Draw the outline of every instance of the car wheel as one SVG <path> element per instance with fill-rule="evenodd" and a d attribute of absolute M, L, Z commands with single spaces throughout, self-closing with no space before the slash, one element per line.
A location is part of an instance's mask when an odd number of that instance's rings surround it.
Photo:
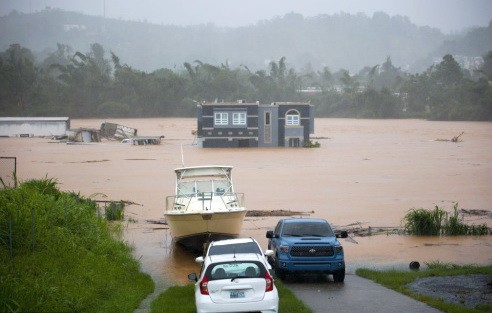
<path fill-rule="evenodd" d="M 344 282 L 345 276 L 345 270 L 344 268 L 338 271 L 333 274 L 333 278 L 335 282 L 340 283 Z"/>

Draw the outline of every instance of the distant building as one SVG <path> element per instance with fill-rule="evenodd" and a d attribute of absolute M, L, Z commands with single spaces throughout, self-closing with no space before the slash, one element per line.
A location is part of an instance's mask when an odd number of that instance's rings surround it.
<path fill-rule="evenodd" d="M 322 93 L 322 89 L 319 87 L 307 87 L 305 88 L 296 90 L 296 92 L 300 93 L 309 94 L 317 94 Z"/>
<path fill-rule="evenodd" d="M 309 103 L 279 102 L 268 104 L 248 103 L 241 100 L 235 103 L 199 103 L 198 108 L 198 126 L 197 130 L 198 142 L 202 147 L 301 147 L 310 139 L 309 135 L 314 133 L 314 107 Z"/>
<path fill-rule="evenodd" d="M 45 136 L 64 136 L 70 128 L 70 119 L 67 117 L 0 117 L 0 136 L 7 137 L 13 137 L 18 136 L 22 137 Z"/>
<path fill-rule="evenodd" d="M 82 31 L 87 29 L 88 28 L 84 25 L 72 24 L 65 24 L 64 23 L 63 28 L 65 32 L 74 31 Z"/>

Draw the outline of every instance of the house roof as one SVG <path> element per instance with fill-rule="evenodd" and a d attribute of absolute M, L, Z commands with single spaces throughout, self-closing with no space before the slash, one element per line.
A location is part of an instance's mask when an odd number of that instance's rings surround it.
<path fill-rule="evenodd" d="M 52 122 L 67 121 L 71 118 L 67 117 L 0 117 L 0 122 L 35 122 L 33 121 L 42 122 Z"/>

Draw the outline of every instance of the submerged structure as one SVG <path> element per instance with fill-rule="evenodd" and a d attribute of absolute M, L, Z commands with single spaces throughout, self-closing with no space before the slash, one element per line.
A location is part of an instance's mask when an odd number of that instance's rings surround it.
<path fill-rule="evenodd" d="M 137 136 L 137 129 L 136 129 L 126 126 L 114 123 L 106 122 L 105 122 L 101 124 L 100 131 L 101 136 L 107 138 L 118 139 L 122 139 L 131 138 Z"/>
<path fill-rule="evenodd" d="M 235 102 L 215 102 L 211 103 L 203 102 L 197 105 L 197 130 L 198 144 L 204 147 L 301 147 L 309 141 L 310 135 L 314 133 L 314 106 L 309 103 L 289 102 L 275 102 L 270 104 L 248 103 L 241 101 Z"/>
<path fill-rule="evenodd" d="M 0 136 L 9 137 L 27 137 L 50 136 L 64 136 L 70 128 L 70 117 L 0 117 Z"/>

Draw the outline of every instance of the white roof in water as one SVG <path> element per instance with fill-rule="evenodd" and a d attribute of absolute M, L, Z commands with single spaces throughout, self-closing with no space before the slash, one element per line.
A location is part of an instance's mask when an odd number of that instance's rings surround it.
<path fill-rule="evenodd" d="M 70 119 L 69 117 L 0 117 L 0 122 L 4 122 L 8 121 L 15 122 L 21 122 L 40 121 L 66 121 Z"/>

